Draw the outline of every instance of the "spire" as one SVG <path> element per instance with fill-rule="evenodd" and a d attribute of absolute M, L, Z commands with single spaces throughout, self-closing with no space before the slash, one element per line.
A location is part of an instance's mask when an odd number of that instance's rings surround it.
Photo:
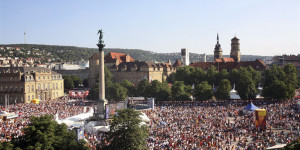
<path fill-rule="evenodd" d="M 219 44 L 219 37 L 217 32 L 217 44 Z"/>

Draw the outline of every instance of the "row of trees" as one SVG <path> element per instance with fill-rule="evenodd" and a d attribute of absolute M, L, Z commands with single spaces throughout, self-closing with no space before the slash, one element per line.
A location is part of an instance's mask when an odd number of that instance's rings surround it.
<path fill-rule="evenodd" d="M 69 89 L 78 88 L 82 86 L 84 87 L 88 87 L 88 81 L 87 79 L 83 80 L 79 77 L 75 75 L 65 75 L 63 76 L 64 82 L 64 87 L 65 89 Z"/>
<path fill-rule="evenodd" d="M 157 101 L 170 100 L 190 100 L 192 95 L 197 100 L 201 101 L 210 99 L 214 96 L 217 100 L 223 100 L 230 99 L 230 90 L 235 86 L 238 95 L 244 100 L 255 99 L 258 92 L 259 85 L 264 85 L 263 96 L 270 99 L 291 99 L 294 95 L 294 91 L 297 86 L 298 82 L 296 69 L 291 63 L 283 67 L 275 66 L 262 72 L 257 71 L 250 66 L 248 67 L 241 67 L 238 69 L 234 69 L 229 72 L 224 69 L 219 71 L 213 66 L 206 71 L 205 71 L 200 68 L 194 68 L 189 66 L 179 67 L 175 73 L 172 73 L 166 81 L 160 82 L 156 80 L 150 82 L 147 80 L 140 81 L 136 87 L 126 79 L 120 83 L 112 83 L 113 76 L 106 67 L 105 71 L 106 93 L 106 98 L 109 100 L 122 100 L 129 96 L 155 97 Z M 91 89 L 89 97 L 91 99 L 98 99 L 98 84 L 95 87 Z M 266 74 L 262 77 L 260 74 Z"/>

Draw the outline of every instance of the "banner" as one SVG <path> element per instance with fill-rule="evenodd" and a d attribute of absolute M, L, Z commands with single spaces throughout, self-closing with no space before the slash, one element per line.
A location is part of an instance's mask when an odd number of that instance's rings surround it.
<path fill-rule="evenodd" d="M 256 129 L 260 128 L 261 130 L 265 130 L 266 128 L 266 124 L 267 114 L 265 109 L 255 109 L 255 125 Z"/>

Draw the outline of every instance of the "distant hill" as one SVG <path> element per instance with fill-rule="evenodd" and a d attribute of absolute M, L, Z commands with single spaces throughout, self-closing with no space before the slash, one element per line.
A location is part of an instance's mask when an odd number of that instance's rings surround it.
<path fill-rule="evenodd" d="M 36 57 L 41 59 L 41 62 L 49 62 L 50 59 L 53 62 L 66 62 L 86 60 L 99 50 L 95 48 L 89 48 L 70 46 L 47 45 L 27 44 L 10 44 L 6 45 L 0 45 L 0 47 L 4 47 L 0 52 L 1 56 L 18 57 L 25 57 L 23 58 L 32 57 Z M 124 53 L 128 54 L 136 60 L 149 61 L 161 62 L 165 62 L 169 59 L 174 63 L 176 59 L 180 59 L 180 53 L 158 53 L 137 49 L 132 49 L 110 48 L 105 48 L 104 50 L 105 54 L 111 51 L 115 52 Z M 272 58 L 272 56 L 266 56 L 246 55 L 242 55 L 241 61 L 251 61 L 259 58 L 263 60 Z M 190 62 L 199 62 L 202 55 L 194 53 L 190 53 Z M 207 61 L 213 61 L 213 55 L 207 55 Z M 7 49 L 7 47 L 13 47 L 13 48 Z M 224 55 L 224 57 L 229 57 L 228 55 Z M 15 48 L 18 47 L 18 52 Z"/>

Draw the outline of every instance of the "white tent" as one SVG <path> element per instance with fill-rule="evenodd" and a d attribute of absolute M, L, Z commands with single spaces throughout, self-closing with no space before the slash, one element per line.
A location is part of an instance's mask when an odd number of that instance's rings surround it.
<path fill-rule="evenodd" d="M 267 150 L 272 149 L 280 149 L 284 147 L 285 146 L 287 145 L 285 144 L 280 144 L 267 148 Z"/>
<path fill-rule="evenodd" d="M 235 89 L 235 84 L 233 88 L 230 92 L 230 99 L 241 99 L 239 95 L 238 95 L 236 90 Z"/>
<path fill-rule="evenodd" d="M 93 126 L 93 131 L 96 132 L 96 131 L 109 132 L 110 131 L 110 127 L 108 126 L 95 126 L 94 128 Z"/>
<path fill-rule="evenodd" d="M 150 120 L 145 113 L 142 113 L 142 115 L 140 115 L 140 117 L 142 120 L 142 121 L 146 122 L 150 122 Z"/>

